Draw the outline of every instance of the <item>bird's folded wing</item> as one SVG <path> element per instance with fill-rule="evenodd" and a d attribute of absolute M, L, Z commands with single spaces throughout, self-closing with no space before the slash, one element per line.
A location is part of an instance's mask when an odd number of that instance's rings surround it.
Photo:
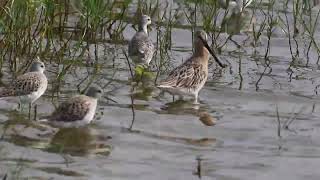
<path fill-rule="evenodd" d="M 49 121 L 60 121 L 71 122 L 79 120 L 82 120 L 89 110 L 90 102 L 87 101 L 81 98 L 75 97 L 74 97 L 63 103 L 56 109 L 49 119 Z"/>
<path fill-rule="evenodd" d="M 0 97 L 13 96 L 20 96 L 27 95 L 38 90 L 41 84 L 41 77 L 28 73 L 18 77 L 9 87 L 4 88 L 1 90 L 0 91 Z"/>
<path fill-rule="evenodd" d="M 191 88 L 196 85 L 200 83 L 205 75 L 201 71 L 202 65 L 200 64 L 189 64 L 187 65 L 179 66 L 172 71 L 167 78 L 160 82 L 159 87 L 170 87 Z"/>

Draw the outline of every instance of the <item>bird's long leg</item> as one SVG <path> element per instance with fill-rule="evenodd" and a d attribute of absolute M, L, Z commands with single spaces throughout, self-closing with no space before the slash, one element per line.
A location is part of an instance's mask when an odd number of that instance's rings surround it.
<path fill-rule="evenodd" d="M 31 113 L 32 103 L 29 103 L 29 112 L 28 117 L 29 115 L 29 120 L 31 120 Z"/>
<path fill-rule="evenodd" d="M 34 107 L 34 121 L 38 120 L 37 119 L 37 104 L 35 104 Z"/>
<path fill-rule="evenodd" d="M 18 111 L 22 112 L 23 110 L 23 104 L 20 96 L 19 98 L 18 107 Z"/>
<path fill-rule="evenodd" d="M 194 104 L 199 104 L 198 99 L 198 93 L 195 93 L 194 96 Z"/>
<path fill-rule="evenodd" d="M 22 106 L 20 101 L 18 104 L 18 109 L 16 110 L 21 111 Z"/>

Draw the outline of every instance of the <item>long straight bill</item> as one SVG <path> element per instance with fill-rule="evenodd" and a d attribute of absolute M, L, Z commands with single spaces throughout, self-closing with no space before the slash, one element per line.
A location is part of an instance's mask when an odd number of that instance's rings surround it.
<path fill-rule="evenodd" d="M 217 62 L 220 67 L 224 68 L 227 66 L 225 64 L 221 63 L 221 62 L 218 57 L 217 57 L 213 51 L 209 46 L 205 40 L 200 36 L 197 36 L 200 38 L 204 45 L 210 53 L 214 58 L 216 62 Z"/>

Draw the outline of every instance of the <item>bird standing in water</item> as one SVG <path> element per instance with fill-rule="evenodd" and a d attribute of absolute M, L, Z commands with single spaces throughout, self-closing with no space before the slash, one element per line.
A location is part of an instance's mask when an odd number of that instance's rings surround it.
<path fill-rule="evenodd" d="M 253 1 L 254 0 L 219 0 L 219 3 L 222 8 L 230 10 L 231 13 L 241 13 L 244 9 L 245 8 L 250 5 Z"/>
<path fill-rule="evenodd" d="M 195 51 L 193 55 L 182 64 L 171 71 L 166 79 L 162 80 L 158 86 L 160 88 L 172 94 L 176 94 L 182 97 L 182 95 L 190 95 L 194 97 L 194 103 L 197 104 L 198 102 L 198 94 L 204 85 L 207 79 L 208 75 L 208 68 L 209 52 L 213 56 L 215 60 L 221 67 L 226 67 L 220 61 L 211 49 L 207 43 L 207 34 L 203 31 L 197 31 L 195 34 L 195 38 L 194 43 Z"/>
<path fill-rule="evenodd" d="M 102 95 L 103 92 L 101 88 L 92 86 L 94 87 L 89 88 L 85 95 L 77 95 L 73 97 L 72 97 L 65 102 L 61 103 L 59 107 L 53 112 L 51 116 L 48 117 L 48 119 L 45 119 L 48 123 L 53 125 L 54 126 L 66 128 L 83 126 L 90 123 L 93 119 L 95 114 L 98 100 Z"/>
<path fill-rule="evenodd" d="M 32 62 L 29 72 L 17 77 L 9 87 L 3 88 L 0 92 L 0 98 L 5 97 L 18 97 L 20 101 L 19 106 L 20 109 L 24 103 L 28 103 L 29 105 L 29 118 L 30 120 L 31 110 L 32 104 L 40 97 L 43 95 L 47 88 L 48 82 L 46 77 L 44 73 L 45 67 L 44 63 L 39 60 Z"/>
<path fill-rule="evenodd" d="M 148 37 L 148 33 L 147 26 L 151 24 L 151 19 L 150 17 L 146 15 L 142 15 L 140 19 L 139 24 L 138 30 L 129 43 L 128 51 L 131 58 L 136 65 L 149 65 L 149 64 L 152 59 L 155 49 L 154 44 L 153 44 L 151 39 Z"/>

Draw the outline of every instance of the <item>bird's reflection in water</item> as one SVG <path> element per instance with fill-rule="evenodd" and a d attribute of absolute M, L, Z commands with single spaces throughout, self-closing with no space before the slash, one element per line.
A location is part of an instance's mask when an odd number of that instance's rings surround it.
<path fill-rule="evenodd" d="M 133 94 L 133 98 L 139 100 L 143 100 L 147 101 L 151 99 L 152 98 L 152 94 L 154 90 L 154 88 L 150 87 L 141 87 L 143 86 L 139 87 L 136 88 L 134 93 Z"/>
<path fill-rule="evenodd" d="M 111 146 L 107 144 L 105 144 L 105 140 L 110 139 L 110 137 L 106 137 L 104 138 L 98 136 L 93 133 L 93 130 L 87 127 L 82 127 L 84 128 L 65 128 L 61 129 L 52 137 L 48 151 L 74 155 L 81 156 L 83 156 L 91 154 L 96 154 L 109 155 L 111 151 Z"/>
<path fill-rule="evenodd" d="M 207 126 L 214 126 L 216 123 L 216 118 L 212 116 L 209 112 L 207 112 L 206 108 L 202 108 L 201 105 L 202 104 L 194 104 L 193 101 L 178 100 L 173 102 L 168 103 L 164 106 L 161 108 L 162 112 L 162 113 L 171 114 L 176 114 L 181 115 L 190 114 L 199 117 L 199 121 L 203 124 Z"/>

